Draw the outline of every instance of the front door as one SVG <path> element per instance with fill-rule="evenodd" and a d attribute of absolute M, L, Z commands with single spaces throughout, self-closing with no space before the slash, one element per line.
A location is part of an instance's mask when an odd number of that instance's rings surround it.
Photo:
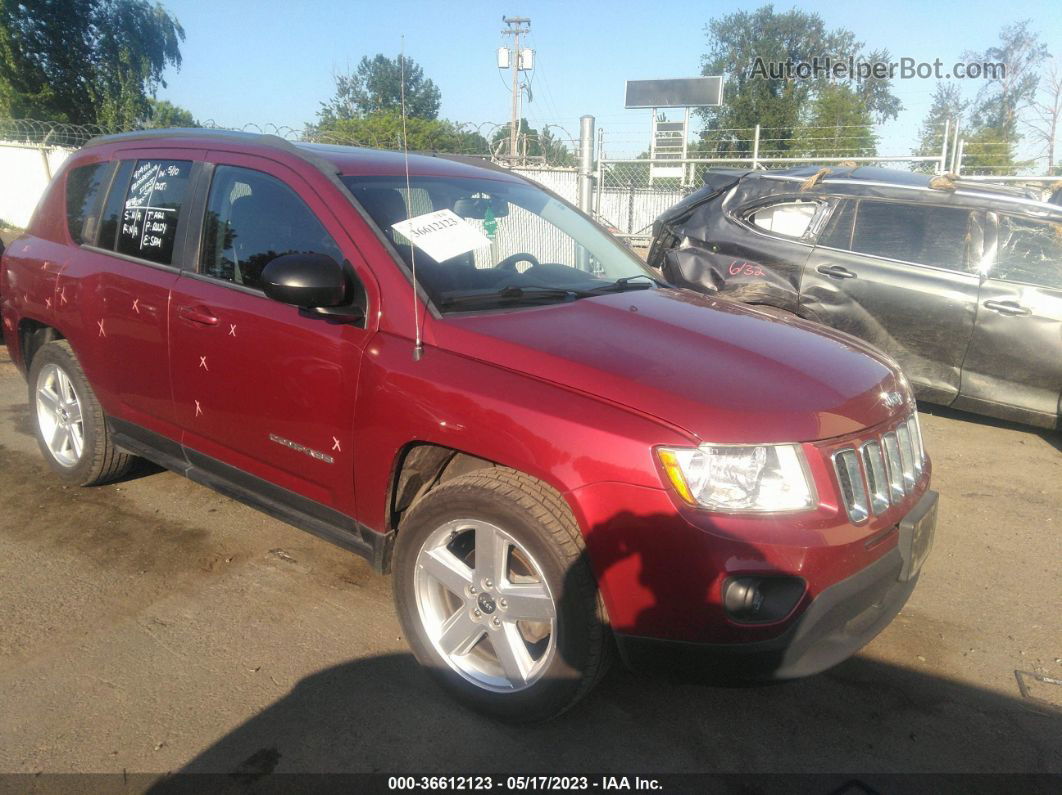
<path fill-rule="evenodd" d="M 990 234 L 996 230 L 994 261 L 987 263 L 988 273 L 981 289 L 974 333 L 963 368 L 961 395 L 955 406 L 1053 428 L 1059 411 L 1062 391 L 1062 224 L 1052 221 L 1000 214 L 996 225 L 989 225 Z"/>
<path fill-rule="evenodd" d="M 801 284 L 800 313 L 866 340 L 895 358 L 922 399 L 949 404 L 959 392 L 961 365 L 973 330 L 979 282 L 976 270 L 980 249 L 980 226 L 969 210 L 889 201 L 844 199 L 835 212 L 805 267 Z"/>
<path fill-rule="evenodd" d="M 183 442 L 191 462 L 204 470 L 217 469 L 223 477 L 253 492 L 277 487 L 349 515 L 353 514 L 353 452 L 351 443 L 359 362 L 369 334 L 363 327 L 315 316 L 267 298 L 261 290 L 261 271 L 274 257 L 293 252 L 325 253 L 340 261 L 357 262 L 359 254 L 315 193 L 294 173 L 271 161 L 227 153 L 210 153 L 214 165 L 207 197 L 196 272 L 183 273 L 174 290 L 171 312 L 171 364 L 177 420 L 184 429 Z"/>

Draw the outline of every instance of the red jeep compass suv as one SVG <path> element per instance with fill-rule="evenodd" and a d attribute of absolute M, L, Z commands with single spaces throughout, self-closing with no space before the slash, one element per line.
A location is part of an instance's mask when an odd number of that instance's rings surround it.
<path fill-rule="evenodd" d="M 69 159 L 44 196 L 26 233 L 10 245 L 0 265 L 3 338 L 27 379 L 36 432 L 46 461 L 66 483 L 89 485 L 120 477 L 140 455 L 363 555 L 381 572 L 392 571 L 398 612 L 414 654 L 447 689 L 481 710 L 515 721 L 547 718 L 570 706 L 600 678 L 615 647 L 629 664 L 662 647 L 696 655 L 704 669 L 770 679 L 812 674 L 843 660 L 875 636 L 906 603 L 931 544 L 937 505 L 909 386 L 892 362 L 853 337 L 663 285 L 594 222 L 551 193 L 507 171 L 439 157 L 292 143 L 273 137 L 219 132 L 159 131 L 98 138 Z"/>

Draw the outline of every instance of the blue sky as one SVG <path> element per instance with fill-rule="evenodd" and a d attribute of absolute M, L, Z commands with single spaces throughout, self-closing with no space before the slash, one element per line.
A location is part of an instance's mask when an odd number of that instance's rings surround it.
<path fill-rule="evenodd" d="M 577 135 L 579 115 L 590 113 L 606 131 L 606 146 L 611 156 L 647 148 L 650 111 L 623 109 L 624 80 L 696 76 L 706 47 L 704 28 L 710 18 L 758 5 L 680 0 L 591 2 L 541 0 L 424 2 L 414 0 L 262 3 L 249 0 L 161 0 L 187 31 L 181 70 L 169 70 L 159 96 L 190 109 L 196 117 L 227 126 L 269 123 L 296 128 L 314 119 L 320 103 L 333 95 L 333 74 L 353 67 L 363 55 L 397 55 L 405 36 L 405 50 L 442 89 L 442 117 L 474 124 L 509 120 L 509 89 L 495 65 L 495 50 L 502 45 L 502 15 L 531 17 L 530 44 L 536 52 L 532 102 L 524 110 L 534 127 L 555 123 Z M 940 57 L 948 66 L 968 49 L 981 50 L 995 43 L 1002 25 L 1027 18 L 1062 62 L 1062 17 L 1057 0 L 966 1 L 958 2 L 894 0 L 872 3 L 809 0 L 798 7 L 821 14 L 828 26 L 849 28 L 871 49 L 888 48 L 895 59 L 905 55 L 925 62 Z M 880 153 L 899 153 L 910 149 L 936 81 L 914 79 L 895 82 L 895 90 L 907 110 L 881 130 Z M 962 81 L 967 94 L 975 93 L 979 81 Z M 792 5 L 775 3 L 777 11 Z"/>

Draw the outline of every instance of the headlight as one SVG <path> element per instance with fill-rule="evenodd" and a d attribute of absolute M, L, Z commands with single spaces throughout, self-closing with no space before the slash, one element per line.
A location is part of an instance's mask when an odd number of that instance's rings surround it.
<path fill-rule="evenodd" d="M 683 499 L 692 504 L 723 512 L 786 512 L 806 510 L 814 506 L 815 500 L 804 463 L 802 451 L 798 445 L 724 446 L 706 444 L 696 448 L 658 448 L 657 453 L 671 483 Z"/>

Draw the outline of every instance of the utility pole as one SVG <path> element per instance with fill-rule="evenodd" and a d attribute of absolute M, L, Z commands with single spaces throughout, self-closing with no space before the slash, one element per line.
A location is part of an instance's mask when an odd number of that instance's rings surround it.
<path fill-rule="evenodd" d="M 510 165 L 515 165 L 518 158 L 518 153 L 520 126 L 520 89 L 518 83 L 520 71 L 528 67 L 523 62 L 523 53 L 520 46 L 520 37 L 530 32 L 531 18 L 503 16 L 503 22 L 508 26 L 501 34 L 513 36 L 513 46 L 509 60 L 512 76 L 512 108 L 509 151 Z"/>

